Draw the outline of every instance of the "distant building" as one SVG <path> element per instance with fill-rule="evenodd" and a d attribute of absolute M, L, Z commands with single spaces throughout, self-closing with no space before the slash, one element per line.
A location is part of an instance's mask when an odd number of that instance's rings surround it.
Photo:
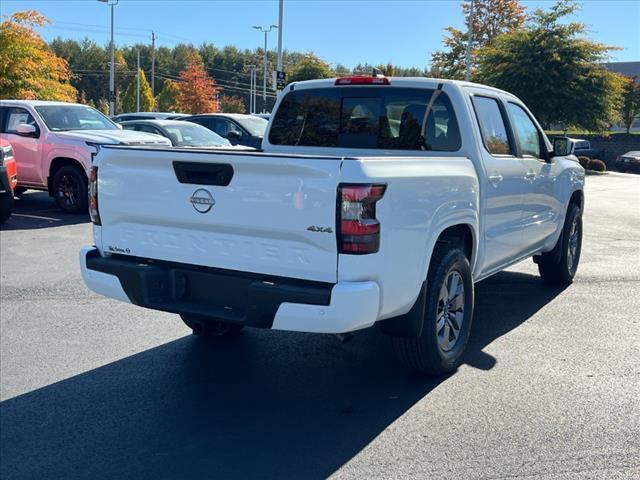
<path fill-rule="evenodd" d="M 635 78 L 636 83 L 640 83 L 640 61 L 636 61 L 632 62 L 619 62 L 605 63 L 604 66 L 610 71 L 616 73 L 622 74 L 631 78 Z"/>

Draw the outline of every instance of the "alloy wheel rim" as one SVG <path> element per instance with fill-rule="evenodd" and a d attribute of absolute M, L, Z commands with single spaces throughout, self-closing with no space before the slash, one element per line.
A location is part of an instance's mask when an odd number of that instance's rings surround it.
<path fill-rule="evenodd" d="M 570 231 L 568 244 L 567 265 L 570 272 L 573 272 L 574 266 L 577 256 L 579 252 L 579 234 L 578 217 L 576 216 L 572 222 Z"/>
<path fill-rule="evenodd" d="M 76 205 L 79 198 L 80 192 L 79 193 L 80 188 L 79 184 L 76 178 L 70 175 L 64 175 L 61 180 L 58 186 L 58 195 L 62 200 L 65 205 L 69 207 Z"/>
<path fill-rule="evenodd" d="M 461 274 L 454 270 L 448 273 L 441 287 L 438 302 L 436 321 L 436 329 L 438 345 L 443 352 L 449 352 L 455 347 L 459 339 L 464 320 L 464 308 L 465 300 L 464 284 Z"/>

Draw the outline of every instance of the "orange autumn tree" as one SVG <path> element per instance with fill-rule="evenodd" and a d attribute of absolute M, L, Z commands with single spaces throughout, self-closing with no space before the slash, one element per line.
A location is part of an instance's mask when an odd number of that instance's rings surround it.
<path fill-rule="evenodd" d="M 202 60 L 198 55 L 191 55 L 188 60 L 186 68 L 179 74 L 180 81 L 178 85 L 178 101 L 181 111 L 193 114 L 215 112 L 219 112 L 219 103 L 217 99 L 217 95 L 220 89 L 215 83 L 214 79 L 209 76 L 204 68 Z"/>
<path fill-rule="evenodd" d="M 7 17 L 0 24 L 0 98 L 56 100 L 63 101 L 76 101 L 77 91 L 70 83 L 70 74 L 67 62 L 53 53 L 40 36 L 35 32 L 35 28 L 50 23 L 45 17 L 33 10 L 26 10 Z"/>

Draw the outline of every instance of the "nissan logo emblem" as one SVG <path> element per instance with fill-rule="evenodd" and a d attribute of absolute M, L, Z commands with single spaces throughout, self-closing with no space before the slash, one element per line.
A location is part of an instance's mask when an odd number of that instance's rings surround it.
<path fill-rule="evenodd" d="M 209 191 L 205 189 L 199 189 L 194 192 L 190 198 L 190 202 L 193 206 L 196 211 L 203 214 L 209 212 L 215 204 L 215 201 Z"/>

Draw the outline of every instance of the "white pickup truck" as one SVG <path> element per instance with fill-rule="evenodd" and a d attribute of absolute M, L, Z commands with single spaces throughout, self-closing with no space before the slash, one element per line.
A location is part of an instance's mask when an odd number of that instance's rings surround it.
<path fill-rule="evenodd" d="M 584 173 L 565 138 L 557 138 L 553 147 L 534 118 L 520 100 L 507 92 L 476 84 L 445 80 L 356 76 L 290 84 L 279 98 L 260 152 L 233 152 L 115 146 L 104 146 L 94 160 L 90 184 L 90 212 L 94 226 L 94 244 L 80 251 L 81 270 L 87 286 L 98 293 L 148 308 L 177 313 L 196 334 L 230 335 L 247 326 L 294 331 L 344 334 L 379 324 L 392 339 L 400 358 L 412 369 L 436 375 L 457 368 L 469 336 L 473 316 L 474 284 L 527 257 L 533 257 L 545 282 L 570 283 L 576 273 L 581 249 Z"/>

